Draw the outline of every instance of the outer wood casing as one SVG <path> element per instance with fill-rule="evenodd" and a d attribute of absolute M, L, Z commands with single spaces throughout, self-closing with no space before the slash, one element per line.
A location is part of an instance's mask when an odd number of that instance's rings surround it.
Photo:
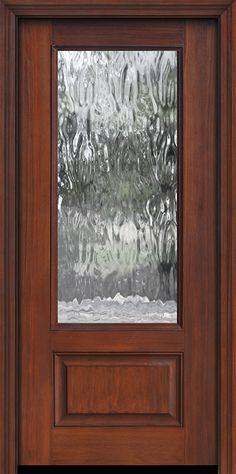
<path fill-rule="evenodd" d="M 236 470 L 236 372 L 235 368 L 236 346 L 236 303 L 233 297 L 236 291 L 236 214 L 235 210 L 236 194 L 235 134 L 236 126 L 236 4 L 230 0 L 194 0 L 140 1 L 138 7 L 136 1 L 97 1 L 83 2 L 79 0 L 32 0 L 28 1 L 8 0 L 0 5 L 0 46 L 1 50 L 0 100 L 1 105 L 0 116 L 0 190 L 1 194 L 0 207 L 1 230 L 0 237 L 0 308 L 1 312 L 0 327 L 0 379 L 1 383 L 0 400 L 0 470 L 1 474 L 16 473 L 17 457 L 17 402 L 18 398 L 17 383 L 19 370 L 17 353 L 18 349 L 17 298 L 18 275 L 17 258 L 18 253 L 17 224 L 17 186 L 16 182 L 17 162 L 17 97 L 16 93 L 17 79 L 17 24 L 20 17 L 34 18 L 45 17 L 106 17 L 138 17 L 163 18 L 167 17 L 180 18 L 218 18 L 220 54 L 219 61 L 220 93 L 218 102 L 220 115 L 218 184 L 220 191 L 220 220 L 218 253 L 220 261 L 219 302 L 220 306 L 219 319 L 220 323 L 219 332 L 220 349 L 219 360 L 219 416 L 220 428 L 219 451 L 220 474 L 235 474 Z"/>

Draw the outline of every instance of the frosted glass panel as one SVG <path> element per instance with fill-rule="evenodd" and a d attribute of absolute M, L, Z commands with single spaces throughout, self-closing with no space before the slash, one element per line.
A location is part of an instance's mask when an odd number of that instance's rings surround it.
<path fill-rule="evenodd" d="M 58 323 L 177 323 L 177 111 L 177 51 L 58 51 Z"/>

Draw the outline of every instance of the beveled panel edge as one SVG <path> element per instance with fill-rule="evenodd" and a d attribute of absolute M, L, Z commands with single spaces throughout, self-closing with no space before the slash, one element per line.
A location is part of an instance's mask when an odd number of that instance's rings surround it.
<path fill-rule="evenodd" d="M 222 240 L 221 247 L 224 252 L 220 257 L 223 279 L 220 291 L 222 296 L 226 285 L 226 308 L 220 316 L 219 338 L 225 344 L 219 355 L 220 363 L 220 374 L 219 389 L 223 384 L 222 398 L 219 402 L 220 433 L 219 450 L 219 456 L 220 474 L 232 474 L 232 447 L 236 453 L 236 442 L 232 435 L 231 413 L 235 390 L 232 393 L 232 355 L 236 350 L 236 320 L 232 303 L 232 271 L 236 269 L 235 264 L 232 260 L 232 246 L 235 253 L 235 246 L 232 241 L 232 229 L 236 224 L 230 213 L 231 207 L 233 203 L 232 190 L 229 185 L 232 175 L 232 144 L 230 140 L 228 146 L 222 145 L 221 152 L 228 148 L 228 160 L 223 160 L 221 168 L 222 172 L 219 178 L 220 185 L 226 187 L 227 192 L 221 196 L 221 211 L 226 214 L 226 219 L 221 224 L 221 230 Z M 14 355 L 17 350 L 18 340 L 16 296 L 13 300 L 5 290 L 6 281 L 0 279 L 2 299 L 0 321 L 1 326 L 7 330 L 2 333 L 0 376 L 4 384 L 7 372 L 11 373 L 10 386 L 6 386 L 1 392 L 0 406 L 1 424 L 0 468 L 4 474 L 9 473 L 13 474 L 17 472 L 17 415 L 15 410 L 18 394 L 15 385 L 18 375 L 17 359 Z M 12 133 L 15 134 L 17 122 L 15 115 L 17 99 L 15 95 L 17 67 L 15 60 L 17 25 L 19 16 L 38 17 L 40 13 L 35 4 L 29 9 L 14 11 L 13 4 L 7 6 L 0 0 L 1 33 L 0 38 L 0 55 L 2 63 L 6 65 L 5 72 L 1 75 L 0 98 L 3 105 L 0 120 L 0 126 L 2 139 L 0 142 L 1 152 L 0 168 L 4 183 L 11 183 L 12 199 L 16 198 L 16 183 L 11 181 L 5 166 L 5 159 L 4 150 L 13 140 L 8 131 L 10 126 L 5 126 L 7 120 L 13 123 Z M 235 108 L 231 116 L 232 106 L 236 105 L 236 96 L 233 90 L 236 82 L 232 74 L 231 64 L 232 52 L 226 47 L 236 35 L 236 27 L 232 20 L 231 11 L 235 9 L 235 1 L 229 0 L 215 13 L 218 19 L 221 33 L 219 41 L 227 50 L 227 56 L 221 55 L 220 60 L 221 88 L 219 101 L 227 112 L 222 118 L 219 136 L 224 139 L 226 129 L 230 129 L 229 135 L 232 136 L 232 124 L 236 122 Z M 15 234 L 15 218 L 12 224 L 12 218 L 15 214 L 13 203 L 8 208 L 4 207 L 9 193 L 3 185 L 1 189 L 1 208 L 5 209 L 1 238 L 3 251 L 8 247 L 9 237 L 17 245 Z M 7 275 L 10 287 L 14 286 L 17 281 L 17 267 L 12 258 Z M 44 12 L 46 17 L 65 16 L 65 12 L 56 9 L 56 1 L 53 7 L 49 4 L 48 13 L 46 6 Z M 203 11 L 197 5 L 194 9 L 196 17 L 209 18 L 213 14 L 215 6 Z M 190 9 L 185 8 L 180 15 L 173 10 L 169 16 L 190 18 L 194 16 Z M 10 149 L 9 158 L 14 168 L 17 161 L 16 153 Z M 1 275 L 5 272 L 6 266 L 4 251 L 1 257 Z M 7 71 L 8 66 L 11 71 L 11 81 L 8 80 Z M 229 337 L 232 333 L 233 327 L 233 340 L 227 345 Z M 165 17 L 164 11 L 159 13 L 159 17 Z M 9 407 L 9 393 L 13 401 Z M 12 357 L 5 358 L 7 351 Z M 9 47 L 6 46 L 6 37 L 9 41 Z M 234 417 L 232 426 L 236 426 Z M 223 93 L 228 88 L 229 94 Z M 226 420 L 225 412 L 229 413 Z M 7 436 L 10 429 L 11 436 Z M 76 8 L 72 15 L 77 12 Z M 234 412 L 236 413 L 234 401 Z"/>
<path fill-rule="evenodd" d="M 133 353 L 66 353 L 58 352 L 53 354 L 53 380 L 54 394 L 53 398 L 54 402 L 54 427 L 65 426 L 135 426 L 177 426 L 181 427 L 183 422 L 183 353 Z M 99 366 L 99 358 L 102 358 L 102 363 L 104 367 L 104 358 L 107 362 L 106 366 L 120 366 L 129 367 L 128 359 L 141 359 L 143 363 L 147 360 L 152 357 L 165 360 L 171 359 L 175 362 L 176 372 L 176 418 L 172 413 L 160 414 L 109 414 L 67 414 L 67 367 L 74 366 L 91 366 L 91 362 L 85 358 L 89 358 L 93 357 L 96 362 L 94 366 Z M 114 364 L 110 363 L 110 359 L 119 359 L 119 364 Z M 130 367 L 140 366 L 137 361 L 135 365 L 132 361 Z M 80 360 L 76 361 L 77 356 Z"/>

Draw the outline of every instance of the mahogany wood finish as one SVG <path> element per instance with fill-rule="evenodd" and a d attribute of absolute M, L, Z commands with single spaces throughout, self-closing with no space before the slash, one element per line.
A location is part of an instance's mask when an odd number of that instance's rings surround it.
<path fill-rule="evenodd" d="M 46 21 L 21 25 L 20 40 L 24 36 L 24 43 L 20 45 L 19 60 L 21 74 L 19 81 L 19 153 L 21 157 L 19 165 L 20 213 L 25 209 L 24 215 L 21 215 L 19 237 L 19 265 L 21 277 L 19 279 L 19 306 L 21 335 L 27 333 L 23 344 L 19 343 L 20 375 L 21 384 L 25 386 L 26 402 L 29 412 L 22 411 L 22 395 L 19 401 L 19 408 L 20 416 L 26 421 L 19 424 L 19 438 L 36 453 L 35 464 L 41 464 L 43 459 L 49 459 L 50 445 L 50 433 L 47 425 L 51 415 L 51 409 L 48 402 L 51 396 L 51 390 L 48 382 L 51 373 L 49 345 L 50 335 L 44 328 L 45 320 L 44 316 L 50 303 L 50 216 L 47 210 L 50 206 L 50 161 L 41 158 L 50 155 L 50 57 L 48 53 L 48 46 L 50 39 L 50 23 Z M 30 244 L 32 258 L 22 258 L 26 241 Z M 31 362 L 30 373 L 21 362 L 29 358 Z M 28 117 L 38 117 L 40 122 L 33 120 L 30 127 Z M 24 84 L 28 84 L 25 94 L 21 93 Z M 29 58 L 24 51 L 31 51 L 34 55 Z M 37 416 L 36 407 L 44 415 Z M 33 62 L 32 57 L 39 58 Z M 28 156 L 27 162 L 22 158 Z M 27 225 L 31 219 L 31 226 Z"/>
<path fill-rule="evenodd" d="M 62 354 L 55 355 L 55 426 L 119 426 L 126 425 L 130 426 L 141 425 L 180 425 L 181 405 L 181 354 L 155 354 L 151 355 L 123 354 L 107 354 L 94 355 Z"/>
<path fill-rule="evenodd" d="M 80 17 L 87 16 L 92 17 L 96 16 L 109 17 L 187 17 L 218 17 L 233 3 L 229 0 L 151 0 L 139 2 L 138 7 L 136 0 L 129 0 L 127 3 L 126 0 L 93 0 L 90 2 L 87 0 L 36 0 L 5 0 L 5 5 L 13 11 L 15 15 L 24 16 L 41 16 L 46 17 L 50 16 L 55 17 Z"/>
<path fill-rule="evenodd" d="M 20 75 L 19 84 L 19 243 L 19 271 L 20 361 L 19 464 L 46 464 L 82 464 L 89 458 L 89 464 L 198 464 L 213 465 L 217 463 L 216 390 L 216 287 L 217 273 L 216 250 L 216 122 L 216 80 L 217 26 L 214 20 L 165 21 L 165 28 L 162 20 L 118 19 L 107 20 L 85 19 L 53 20 L 22 21 L 19 26 L 20 49 L 19 64 Z M 103 324 L 98 331 L 86 325 L 68 328 L 68 326 L 50 327 L 51 302 L 56 301 L 55 284 L 57 275 L 53 271 L 55 282 L 50 293 L 50 270 L 56 266 L 50 255 L 51 202 L 51 134 L 50 129 L 51 55 L 52 47 L 83 47 L 85 34 L 88 49 L 99 41 L 99 46 L 128 47 L 157 46 L 164 30 L 166 41 L 169 28 L 171 48 L 175 41 L 183 50 L 184 57 L 183 140 L 184 149 L 183 164 L 183 226 L 180 220 L 181 241 L 184 251 L 180 264 L 183 270 L 182 300 L 179 306 L 181 325 L 142 325 L 129 328 L 118 324 L 114 330 Z M 83 386 L 87 376 L 93 396 L 93 390 L 89 365 L 93 367 L 93 378 L 100 381 L 97 391 L 107 384 L 114 371 L 115 360 L 119 360 L 120 369 L 115 368 L 117 380 L 105 398 L 105 403 L 99 417 L 86 412 Z M 123 388 L 130 396 L 126 400 L 126 415 L 116 403 L 119 379 Z M 166 362 L 178 352 L 177 345 L 182 348 L 182 370 L 173 370 L 173 364 Z M 136 374 L 139 378 L 139 406 L 144 408 L 141 414 L 130 385 Z M 84 361 L 87 353 L 91 364 L 79 369 L 78 362 Z M 136 431 L 132 443 L 123 444 L 134 428 Z M 154 353 L 159 353 L 165 368 L 164 374 L 156 358 Z M 158 389 L 155 377 L 164 378 Z M 157 406 L 150 399 L 154 390 Z M 153 448 L 161 442 L 162 451 Z M 113 408 L 112 413 L 108 400 L 110 396 Z M 52 369 L 56 351 L 56 368 Z M 200 53 L 204 48 L 207 59 Z M 180 415 L 183 406 L 183 425 Z M 137 367 L 137 357 L 142 369 Z M 150 391 L 151 377 L 154 385 Z M 80 396 L 75 406 L 74 398 Z M 58 364 L 64 357 L 64 365 Z M 55 133 L 52 140 L 56 143 Z"/>
<path fill-rule="evenodd" d="M 144 352 L 148 349 L 149 352 L 155 352 L 156 348 L 162 352 L 183 352 L 184 346 L 184 334 L 182 330 L 177 327 L 175 330 L 169 329 L 152 332 L 150 328 L 148 328 L 144 331 L 142 331 L 142 337 L 140 337 L 140 330 L 135 328 L 132 332 L 127 330 L 125 331 L 118 328 L 112 332 L 112 339 L 110 330 L 101 329 L 103 338 L 98 337 L 98 331 L 88 329 L 86 335 L 86 340 L 85 340 L 83 331 L 67 331 L 66 336 L 66 340 L 62 331 L 55 331 L 51 343 L 51 350 L 54 352 L 66 352 L 69 346 L 71 352 L 76 352 L 79 346 L 81 352 L 94 352 L 111 352 L 114 350 L 117 352 Z"/>
<path fill-rule="evenodd" d="M 232 76 L 231 80 L 232 94 L 231 98 L 232 102 L 231 116 L 229 118 L 229 125 L 231 133 L 230 138 L 230 144 L 234 153 L 232 156 L 232 171 L 230 189 L 232 193 L 232 203 L 230 209 L 232 213 L 232 220 L 229 218 L 229 234 L 230 236 L 232 231 L 232 239 L 231 243 L 232 247 L 232 260 L 230 260 L 231 270 L 229 278 L 232 277 L 232 294 L 231 298 L 232 308 L 232 315 L 235 315 L 236 309 L 236 303 L 234 295 L 236 294 L 236 277 L 234 269 L 235 269 L 236 257 L 236 212 L 235 208 L 236 190 L 236 165 L 235 161 L 236 139 L 236 82 L 234 78 L 236 77 L 236 29 L 232 28 Z M 234 317 L 232 321 L 232 333 L 230 347 L 233 359 L 228 361 L 233 363 L 231 368 L 233 373 L 232 380 L 232 392 L 230 391 L 232 398 L 229 397 L 229 411 L 228 416 L 232 416 L 231 422 L 232 430 L 232 440 L 229 432 L 228 437 L 228 442 L 230 447 L 228 452 L 230 457 L 232 449 L 232 469 L 236 469 L 236 406 L 235 402 L 236 396 L 236 368 L 235 364 L 236 352 L 236 318 Z M 232 24 L 236 26 L 236 5 L 235 2 L 232 6 Z"/>
<path fill-rule="evenodd" d="M 156 342 L 163 340 L 161 344 L 164 359 L 169 346 L 176 355 L 177 350 L 176 343 L 183 348 L 183 329 L 178 326 L 172 329 L 165 326 L 160 334 L 149 327 L 141 329 L 134 326 L 132 331 L 127 332 L 125 326 L 119 326 L 114 332 L 110 332 L 105 325 L 98 331 L 86 327 L 69 329 L 50 330 L 50 317 L 51 303 L 55 298 L 55 291 L 50 296 L 50 200 L 51 196 L 50 175 L 50 132 L 51 44 L 61 45 L 64 40 L 60 35 L 57 21 L 42 20 L 37 22 L 29 21 L 20 23 L 20 54 L 19 63 L 21 74 L 19 86 L 19 95 L 20 127 L 19 131 L 20 181 L 20 215 L 24 211 L 24 216 L 20 221 L 20 296 L 19 302 L 20 322 L 20 365 L 21 369 L 20 384 L 19 464 L 54 464 L 58 462 L 57 446 L 60 446 L 60 457 L 63 464 L 83 464 L 88 449 L 83 442 L 80 448 L 75 444 L 74 432 L 80 440 L 87 424 L 87 439 L 90 433 L 94 445 L 90 455 L 90 464 L 97 464 L 102 458 L 104 464 L 116 462 L 130 464 L 145 463 L 166 463 L 169 442 L 173 445 L 168 457 L 170 463 L 184 462 L 184 440 L 181 425 L 178 432 L 169 431 L 169 424 L 180 425 L 182 377 L 181 371 L 176 369 L 175 382 L 170 374 L 171 392 L 165 391 L 166 403 L 172 405 L 164 416 L 159 416 L 158 420 L 145 410 L 143 416 L 135 412 L 135 400 L 130 401 L 134 411 L 128 418 L 120 415 L 119 420 L 108 412 L 98 419 L 66 416 L 65 399 L 70 400 L 69 381 L 65 382 L 66 376 L 58 374 L 58 369 L 53 375 L 53 355 L 58 344 L 57 358 L 62 357 L 63 350 L 70 357 L 73 341 L 76 358 L 82 357 L 81 353 L 94 351 L 93 364 L 100 365 L 101 353 L 108 348 L 117 357 L 121 357 L 119 350 L 122 346 L 125 353 L 126 366 L 133 371 L 131 362 L 134 356 L 128 355 L 133 350 L 147 354 L 144 363 L 144 355 L 141 359 L 145 365 L 140 382 L 142 389 L 142 404 L 147 403 L 147 372 L 151 372 L 154 359 L 153 352 L 160 349 Z M 107 44 L 111 39 L 118 44 L 124 27 L 121 21 L 106 24 L 109 30 L 101 35 L 105 25 L 101 21 L 79 20 L 74 23 L 74 28 L 80 31 L 80 37 L 84 38 L 83 27 L 87 30 L 87 42 L 92 38 L 94 26 L 100 34 L 100 40 Z M 138 20 L 126 20 L 127 33 L 126 43 L 139 44 L 140 38 L 134 34 L 139 29 L 143 30 L 141 37 L 143 44 L 151 38 L 158 27 L 158 21 L 155 19 L 155 30 Z M 165 446 L 162 454 L 151 455 L 155 439 L 158 444 L 163 430 L 157 426 L 155 431 L 145 430 L 148 425 L 165 425 L 170 437 L 165 435 L 160 445 Z M 123 444 L 130 426 L 138 426 L 140 441 L 135 450 L 135 445 Z M 67 25 L 59 25 L 65 27 L 72 35 L 67 35 L 67 44 L 74 44 L 73 24 L 70 20 Z M 50 426 L 55 423 L 51 412 L 54 408 L 53 380 L 55 384 L 56 426 Z M 163 392 L 156 391 L 157 402 L 161 408 Z M 123 384 L 129 390 L 129 378 L 123 376 Z M 210 447 L 208 459 L 214 464 L 214 455 Z M 75 391 L 79 389 L 80 380 L 74 378 Z M 148 446 L 148 437 L 153 433 L 152 448 Z M 39 443 L 39 433 L 44 433 L 44 443 Z M 68 450 L 68 432 L 71 438 L 71 449 Z M 119 424 L 119 436 L 112 426 Z M 116 457 L 120 451 L 124 451 L 118 462 Z M 107 369 L 103 374 L 105 383 L 108 376 Z M 143 444 L 143 453 L 138 452 L 141 446 L 141 439 Z M 215 434 L 211 440 L 215 445 Z M 167 371 L 174 371 L 171 365 Z M 74 444 L 73 457 L 70 455 Z M 183 43 L 183 24 L 181 39 Z M 63 441 L 62 431 L 65 436 Z"/>
<path fill-rule="evenodd" d="M 164 464 L 169 464 L 169 459 L 174 459 L 176 465 L 182 464 L 184 455 L 183 449 L 184 439 L 184 432 L 178 427 L 160 427 L 157 432 L 156 427 L 149 426 L 142 427 L 130 426 L 124 431 L 119 427 L 110 427 L 109 430 L 99 427 L 94 428 L 94 432 L 91 432 L 91 427 L 83 427 L 78 433 L 78 428 L 57 427 L 57 432 L 54 431 L 52 435 L 52 455 L 56 465 L 65 464 L 71 464 L 72 459 L 77 460 L 79 465 L 84 465 L 91 464 L 91 459 L 95 460 L 94 465 L 131 465 L 135 462 L 136 465 L 146 465 L 146 453 L 149 453 L 149 465 Z M 101 438 L 107 447 L 106 451 L 101 452 Z M 127 458 L 127 454 L 126 449 L 128 445 L 129 450 L 130 462 Z M 166 446 L 171 437 L 172 441 L 167 451 Z M 140 437 L 140 431 L 142 429 Z"/>
<path fill-rule="evenodd" d="M 52 27 L 52 74 L 55 78 L 52 82 L 52 169 L 51 184 L 52 188 L 51 199 L 52 204 L 51 209 L 51 293 L 51 327 L 58 330 L 73 330 L 84 329 L 85 325 L 71 323 L 62 325 L 57 323 L 58 291 L 57 279 L 58 273 L 58 252 L 57 229 L 58 222 L 57 201 L 57 171 L 58 165 L 57 142 L 58 131 L 57 126 L 57 82 L 56 77 L 57 71 L 57 56 L 59 48 L 83 49 L 88 47 L 92 49 L 103 48 L 117 48 L 117 34 L 119 30 L 119 48 L 137 48 L 142 50 L 144 45 L 148 49 L 156 45 L 160 48 L 172 48 L 177 51 L 179 66 L 178 78 L 180 85 L 182 78 L 180 71 L 182 67 L 182 49 L 184 42 L 184 22 L 180 20 L 176 21 L 171 20 L 158 23 L 157 30 L 157 20 L 137 18 L 129 21 L 129 26 L 121 19 L 111 19 L 104 21 L 93 19 L 91 29 L 91 20 L 84 19 L 79 23 L 70 19 L 69 23 L 59 20 L 54 21 Z M 179 224 L 178 229 L 178 257 L 182 262 L 182 240 L 181 233 L 182 211 L 181 207 L 182 193 L 179 185 L 178 194 L 179 198 L 178 205 Z M 182 322 L 182 304 L 181 295 L 182 269 L 179 265 L 178 272 L 179 287 L 178 296 L 178 325 L 180 329 Z M 104 331 L 104 325 L 88 324 L 86 330 Z M 166 324 L 149 324 L 149 331 L 166 329 Z M 178 159 L 178 183 L 182 182 L 182 174 L 181 159 Z M 119 325 L 106 324 L 106 329 L 110 331 L 119 331 Z M 179 155 L 181 155 L 182 145 L 181 130 L 178 130 Z M 182 105 L 182 88 L 179 86 L 178 97 L 178 103 Z M 147 329 L 147 325 L 137 324 L 135 331 Z M 126 324 L 125 329 L 134 331 L 134 324 Z M 178 107 L 179 122 L 181 123 L 181 107 Z M 176 329 L 176 324 L 170 324 L 168 329 Z M 68 25 L 70 32 L 68 36 Z"/>
<path fill-rule="evenodd" d="M 0 239 L 0 289 L 1 293 L 0 346 L 0 378 L 1 382 L 0 399 L 0 470 L 1 474 L 16 473 L 17 459 L 17 413 L 18 395 L 17 382 L 20 371 L 18 360 L 18 300 L 17 296 L 18 274 L 18 240 L 17 236 L 18 208 L 16 174 L 18 166 L 17 151 L 17 96 L 16 92 L 18 67 L 17 56 L 18 20 L 22 17 L 32 18 L 47 17 L 101 17 L 105 16 L 120 17 L 138 17 L 163 18 L 169 16 L 173 18 L 217 18 L 219 35 L 219 80 L 220 91 L 218 105 L 218 111 L 220 119 L 219 134 L 219 153 L 218 180 L 220 219 L 218 238 L 219 243 L 218 254 L 220 277 L 218 284 L 219 292 L 219 400 L 218 408 L 219 416 L 219 468 L 221 474 L 234 474 L 236 470 L 236 372 L 235 366 L 236 348 L 236 311 L 234 295 L 236 290 L 236 216 L 235 212 L 236 192 L 236 167 L 234 157 L 236 134 L 236 47 L 236 4 L 230 0 L 154 0 L 135 2 L 96 0 L 85 2 L 78 0 L 10 0 L 0 4 L 0 103 L 0 188 L 1 192 L 0 209 L 1 228 Z M 68 449 L 72 457 L 74 452 L 82 444 L 87 447 L 84 451 L 84 463 L 89 462 L 89 454 L 95 448 L 96 440 L 91 438 L 85 428 L 81 437 L 74 431 L 74 442 L 68 437 Z M 159 462 L 159 454 L 163 454 L 166 432 L 160 432 L 158 440 L 152 436 L 152 428 L 146 428 L 156 450 L 156 458 L 152 459 L 153 463 Z M 116 333 L 118 351 L 127 350 L 129 342 L 140 350 L 138 338 Z M 66 438 L 62 427 L 55 443 L 53 456 L 56 463 L 64 462 L 60 444 Z M 182 351 L 183 332 L 176 333 L 176 344 L 170 343 L 166 347 L 170 350 Z M 139 442 L 133 430 L 121 441 L 125 443 L 130 442 L 132 448 L 137 448 Z M 181 440 L 178 436 L 178 442 L 170 446 L 170 450 L 175 450 L 176 461 L 181 462 Z M 63 350 L 60 341 L 61 335 L 58 331 L 50 348 L 54 350 Z M 75 346 L 75 334 L 67 332 L 70 342 Z M 90 332 L 90 343 L 94 348 L 95 335 Z M 173 440 L 176 435 L 177 427 L 172 427 Z M 108 438 L 107 443 L 115 450 L 112 440 Z M 117 461 L 124 461 L 117 450 Z M 111 345 L 106 338 L 106 351 Z M 45 392 L 40 401 L 44 403 Z M 32 366 L 32 377 L 36 368 Z M 98 464 L 104 460 L 97 458 Z M 42 350 L 45 342 L 41 341 Z"/>
<path fill-rule="evenodd" d="M 216 158 L 217 154 L 216 129 L 217 114 L 216 107 L 216 89 L 212 86 L 217 82 L 216 51 L 216 38 L 213 25 L 205 20 L 199 28 L 199 21 L 193 20 L 186 23 L 184 57 L 184 72 L 183 133 L 184 139 L 183 174 L 183 282 L 182 286 L 183 296 L 183 313 L 185 333 L 184 369 L 185 383 L 184 415 L 186 434 L 186 464 L 198 463 L 198 455 L 202 451 L 201 444 L 203 433 L 196 440 L 191 434 L 196 431 L 200 432 L 203 420 L 211 420 L 210 425 L 214 433 L 217 429 L 215 400 L 201 389 L 205 385 L 208 393 L 216 393 L 216 382 L 215 378 L 217 371 L 216 363 L 217 343 L 217 270 L 217 204 L 216 179 L 217 163 Z M 214 436 L 201 456 L 203 465 L 212 449 L 212 459 L 215 455 Z M 195 406 L 193 411 L 193 400 L 188 391 L 187 386 L 192 386 L 198 393 Z M 208 68 L 203 68 L 203 62 L 207 60 L 209 64 Z M 204 117 L 199 114 L 199 110 L 204 106 Z M 190 67 L 194 53 L 195 68 Z M 202 51 L 205 44 L 205 57 Z"/>

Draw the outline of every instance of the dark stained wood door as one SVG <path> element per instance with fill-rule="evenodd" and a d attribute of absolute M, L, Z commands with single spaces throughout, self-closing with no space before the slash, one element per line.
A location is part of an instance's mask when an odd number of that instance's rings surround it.
<path fill-rule="evenodd" d="M 215 22 L 206 20 L 91 20 L 86 19 L 62 20 L 20 20 L 19 91 L 19 276 L 20 343 L 19 458 L 21 465 L 85 465 L 184 465 L 217 465 L 217 211 L 217 31 Z M 178 324 L 78 324 L 57 324 L 57 149 L 56 64 L 55 57 L 57 49 L 100 49 L 175 49 L 179 56 L 178 78 L 179 84 L 178 117 L 179 206 L 178 223 Z"/>

